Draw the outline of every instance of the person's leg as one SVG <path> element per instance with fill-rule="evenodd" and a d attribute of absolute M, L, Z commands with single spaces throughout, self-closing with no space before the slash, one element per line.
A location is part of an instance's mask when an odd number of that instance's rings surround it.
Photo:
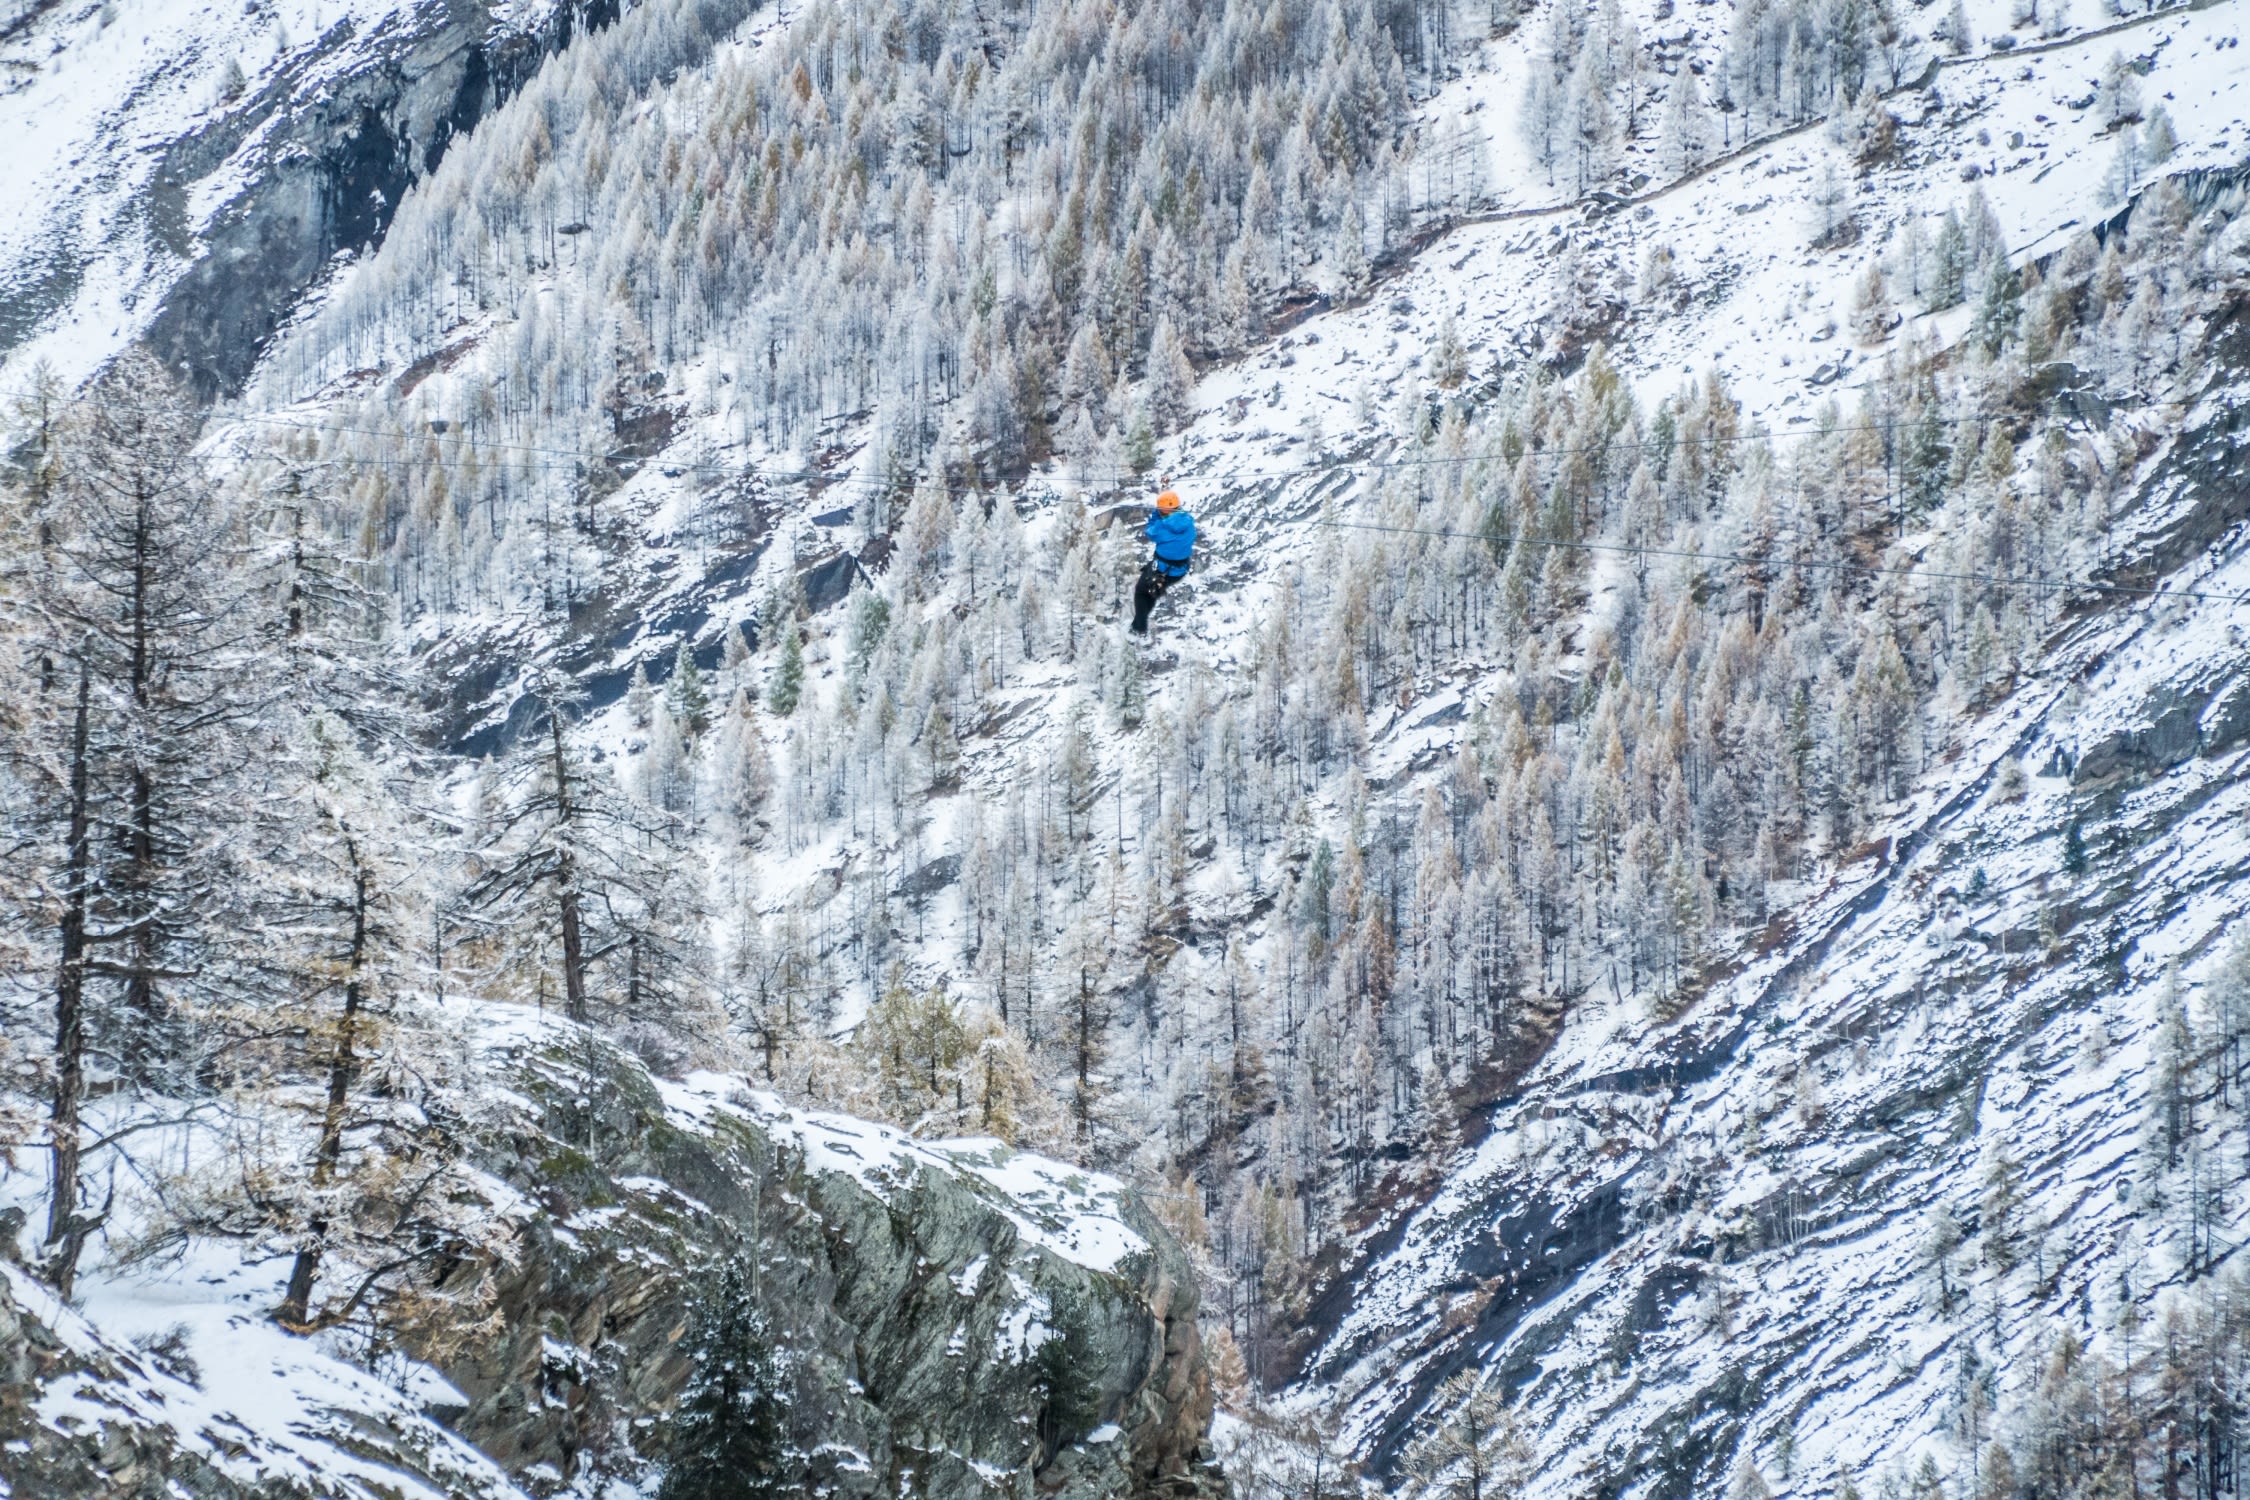
<path fill-rule="evenodd" d="M 1160 574 L 1152 566 L 1143 566 L 1134 593 L 1134 614 L 1130 629 L 1136 634 L 1147 634 L 1149 614 L 1162 591 Z"/>

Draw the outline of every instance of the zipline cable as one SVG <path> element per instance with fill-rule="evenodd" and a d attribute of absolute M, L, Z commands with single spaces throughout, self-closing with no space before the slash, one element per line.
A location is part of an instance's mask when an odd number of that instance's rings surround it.
<path fill-rule="evenodd" d="M 214 419 L 320 436 L 360 436 L 451 449 L 429 457 L 340 455 L 324 458 L 323 462 L 431 467 L 457 463 L 461 452 L 523 454 L 569 461 L 565 464 L 518 465 L 538 471 L 574 471 L 578 466 L 619 462 L 618 453 L 455 435 L 449 432 L 375 428 L 300 421 L 281 416 L 235 413 Z M 1716 447 L 1747 443 L 1777 443 L 1863 434 L 1884 434 L 1924 427 L 1958 428 L 2028 420 L 2036 413 L 2010 411 L 1946 415 L 1932 414 L 1877 422 L 1818 425 L 1779 433 L 1761 425 L 1743 431 L 1675 436 L 1669 443 L 1652 438 L 1541 446 L 1526 443 L 1519 455 L 1546 458 L 1596 454 L 1665 452 L 1686 445 Z M 663 459 L 653 456 L 627 460 L 678 473 L 697 472 L 821 486 L 824 490 L 857 487 L 908 491 L 913 485 L 876 476 L 836 474 L 819 469 L 788 469 L 753 463 L 706 459 Z M 1246 479 L 1254 483 L 1350 470 L 1394 471 L 1510 462 L 1503 454 L 1487 453 L 1380 459 L 1339 457 L 1256 472 Z M 87 394 L 61 397 L 62 404 L 90 404 L 108 409 L 146 411 L 148 405 Z M 1117 488 L 1148 483 L 1147 475 L 1112 471 L 1090 477 Z M 18 392 L 17 400 L 37 399 L 35 394 Z M 953 493 L 975 492 L 950 486 Z"/>

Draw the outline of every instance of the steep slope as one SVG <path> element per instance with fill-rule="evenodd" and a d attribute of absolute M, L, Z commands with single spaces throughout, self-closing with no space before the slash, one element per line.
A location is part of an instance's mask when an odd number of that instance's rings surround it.
<path fill-rule="evenodd" d="M 1710 988 L 1672 1020 L 1625 1002 L 1580 1008 L 1536 1073 L 1495 1108 L 1492 1132 L 1352 1289 L 1314 1378 L 1347 1404 L 1355 1448 L 1392 1473 L 1441 1380 L 1472 1368 L 1514 1395 L 1537 1434 L 1540 1491 L 1681 1496 L 1717 1492 L 1745 1459 L 1762 1467 L 1774 1493 L 1821 1493 L 1842 1478 L 1907 1483 L 1926 1453 L 1948 1477 L 1970 1482 L 1994 1418 L 2027 1404 L 2058 1336 L 2115 1352 L 2123 1308 L 2194 1309 L 2234 1295 L 2232 1114 L 2220 1074 L 2198 1075 L 2206 1116 L 2165 1145 L 2165 1029 L 2193 1013 L 2200 1047 L 2229 1048 L 2241 977 L 2225 968 L 2240 927 L 2249 764 L 2241 631 L 2250 567 L 2244 547 L 2246 349 L 2236 331 L 2221 342 L 2215 381 L 2117 515 L 2118 571 L 2160 590 L 2147 604 L 2096 605 L 2061 627 L 2011 698 L 1960 726 L 1957 759 L 1930 774 L 1860 859 L 1776 914 L 1765 934 L 1718 960 Z M 1997 1369 L 1979 1433 L 1961 1382 Z"/>
<path fill-rule="evenodd" d="M 277 329 L 344 259 L 378 246 L 400 202 L 460 138 L 578 33 L 615 20 L 612 0 L 519 5 L 257 4 L 223 17 L 165 0 L 79 6 L 33 0 L 0 29 L 0 125 L 12 147 L 0 169 L 0 194 L 13 208 L 0 240 L 0 370 L 16 389 L 40 360 L 75 384 L 135 339 L 143 339 L 208 400 L 238 391 Z"/>
<path fill-rule="evenodd" d="M 1239 1403 L 1300 1376 L 1296 1416 L 1341 1409 L 1345 1441 L 1384 1483 L 1447 1485 L 1441 1427 L 1482 1383 L 1522 1410 L 1540 1491 L 1682 1494 L 1986 1476 L 1995 1410 L 2016 1424 L 2056 1314 L 2124 1376 L 2159 1279 L 2211 1285 L 2214 1057 L 2238 1036 L 2208 953 L 2230 890 L 2242 692 L 2225 660 L 2241 490 L 2232 429 L 2244 277 L 2239 0 L 2123 18 L 1989 4 L 1897 15 L 1879 45 L 1813 7 L 1567 6 L 1553 1 L 1462 38 L 1425 6 L 1195 7 L 817 7 L 674 56 L 676 7 L 646 6 L 545 74 L 409 200 L 396 233 L 277 347 L 211 447 L 241 493 L 311 503 L 387 593 L 386 637 L 412 659 L 463 763 L 428 883 L 433 971 L 494 996 L 546 1001 L 580 952 L 534 905 L 496 911 L 477 875 L 540 855 L 512 833 L 548 775 L 650 812 L 562 848 L 653 862 L 675 884 L 596 891 L 592 1015 L 641 1043 L 709 1049 L 773 1089 L 941 1136 L 992 1130 L 1145 1183 L 1206 1277 L 1219 1376 Z M 461 1386 L 463 1429 L 527 1474 L 629 1467 L 667 1322 L 575 1259 L 615 1194 L 639 1236 L 672 1210 L 623 1179 L 711 1101 L 631 1081 L 600 1149 L 543 1122 L 520 1191 L 555 1194 L 520 1278 L 490 1271 L 507 1337 L 423 1353 Z M 1043 1468 L 1010 1442 L 1042 1399 L 1019 1385 L 903 1429 L 844 1358 L 843 1322 L 917 1403 L 954 1377 L 929 1324 L 884 1322 L 891 1289 L 944 1296 L 915 1260 L 971 1268 L 906 1232 L 863 1284 L 806 1285 L 815 1360 L 868 1484 Z M 1176 1267 L 1132 1266 L 1106 1394 L 1121 1432 L 1043 1467 L 1095 1488 L 1140 1485 L 1194 1457 L 1201 1413 Z M 1116 628 L 1136 558 L 1124 500 L 1161 475 L 1188 491 L 1207 540 L 1145 653 Z M 2145 1060 L 2166 956 L 2214 999 L 2170 1064 Z M 2113 1157 L 2156 1074 L 2175 1080 L 2123 1206 Z M 856 1246 L 876 1239 L 869 1202 L 828 1180 L 798 1193 Z M 1533 124 L 1543 73 L 1582 108 L 1570 161 Z M 963 1325 L 972 1356 L 1032 1300 L 994 1288 Z M 729 1110 L 773 1142 L 790 1104 Z M 1141 196 L 1104 221 L 1109 170 Z"/>
<path fill-rule="evenodd" d="M 1461 76 L 1420 99 L 1422 142 L 1467 140 L 1500 170 L 1429 190 L 1378 235 L 1348 193 L 1323 208 L 1339 242 L 1309 264 L 1269 343 L 1205 373 L 1152 466 L 1189 491 L 1208 535 L 1196 576 L 1164 611 L 1164 650 L 1144 660 L 1110 634 L 1132 562 L 1099 503 L 1130 484 L 1128 421 L 1010 487 L 976 391 L 936 404 L 956 448 L 910 483 L 881 410 L 807 421 L 739 347 L 615 323 L 616 377 L 600 377 L 590 429 L 495 392 L 541 389 L 545 298 L 594 316 L 584 266 L 641 265 L 646 247 L 577 238 L 468 316 L 416 273 L 438 265 L 464 290 L 489 274 L 444 245 L 545 232 L 493 184 L 463 180 L 418 226 L 415 257 L 369 268 L 346 319 L 281 352 L 265 397 L 292 401 L 237 430 L 248 453 L 294 426 L 362 487 L 419 641 L 445 669 L 458 745 L 481 754 L 538 722 L 541 674 L 558 666 L 590 690 L 588 738 L 626 783 L 740 805 L 727 777 L 771 759 L 771 781 L 701 846 L 744 989 L 765 962 L 797 975 L 791 994 L 742 1004 L 778 1076 L 854 1096 L 853 1070 L 827 1055 L 892 982 L 960 984 L 1068 1090 L 1047 1139 L 1194 1187 L 1254 1379 L 1281 1377 L 1338 1316 L 1334 1379 L 1384 1303 L 1359 1280 L 1314 1286 L 1389 1237 L 1486 1106 L 1596 1005 L 1668 1015 L 1789 918 L 1807 887 L 1856 886 L 1962 734 L 2093 595 L 1988 582 L 1993 571 L 2094 579 L 2117 564 L 2119 506 L 2192 397 L 2200 351 L 2162 332 L 2226 325 L 2242 75 L 2226 3 L 2125 18 L 1972 14 L 1973 41 L 1904 30 L 1853 110 L 1764 99 L 1748 146 L 1723 138 L 1693 167 L 1653 131 L 1626 139 L 1604 190 L 1533 161 L 1508 96 L 1569 45 L 1550 5 L 1462 53 Z M 793 58 L 833 57 L 825 19 L 752 39 L 637 105 L 642 160 L 697 159 L 663 121 L 711 120 L 744 77 L 804 80 L 771 128 L 821 129 L 836 113 Z M 683 645 L 721 700 L 789 702 L 785 726 L 743 710 L 727 731 L 759 751 L 711 750 L 630 700 L 636 670 L 661 681 Z M 1651 62 L 1724 93 L 1779 57 L 1660 7 L 1634 12 Z M 1028 231 L 1001 202 L 982 222 L 1026 254 L 995 260 L 988 317 L 1040 319 L 1046 203 Z M 1120 418 L 1169 379 L 1151 344 L 1115 362 Z M 1624 1223 L 1620 1197 L 1556 1236 L 1593 1255 Z M 2120 238 L 2108 219 L 2153 180 L 2155 233 Z M 606 116 L 558 94 L 501 132 Z M 824 614 L 872 569 L 884 604 Z M 1040 418 L 1061 430 L 1080 403 L 1067 373 Z M 1392 1458 L 1398 1423 L 1362 1417 L 1374 1455 Z M 1354 1377 L 1384 1390 L 1396 1347 Z M 593 192 L 558 166 L 550 199 Z M 1387 277 L 1364 295 L 1369 250 L 1388 256 Z"/>
<path fill-rule="evenodd" d="M 503 1007 L 474 1030 L 495 1095 L 504 1078 L 511 1103 L 487 1120 L 478 1157 L 498 1254 L 453 1262 L 424 1304 L 387 1320 L 369 1370 L 358 1331 L 297 1337 L 271 1324 L 279 1273 L 226 1241 L 198 1240 L 160 1261 L 91 1277 L 74 1311 L 13 1266 L 0 1267 L 0 1343 L 10 1351 L 0 1398 L 0 1491 L 24 1497 L 166 1494 L 174 1481 L 200 1496 L 471 1497 L 640 1493 L 667 1461 L 667 1415 L 695 1368 L 680 1341 L 701 1316 L 716 1266 L 753 1256 L 760 1298 L 783 1346 L 811 1482 L 840 1495 L 1012 1493 L 1035 1478 L 1043 1493 L 1088 1497 L 1197 1492 L 1211 1396 L 1198 1334 L 1196 1283 L 1178 1247 L 1118 1183 L 976 1139 L 923 1145 L 861 1120 L 795 1111 L 720 1074 L 658 1081 L 596 1039 Z M 1048 1344 L 1059 1339 L 1082 1386 L 1055 1390 Z M 179 1154 L 213 1148 L 190 1137 L 165 1148 Z"/>

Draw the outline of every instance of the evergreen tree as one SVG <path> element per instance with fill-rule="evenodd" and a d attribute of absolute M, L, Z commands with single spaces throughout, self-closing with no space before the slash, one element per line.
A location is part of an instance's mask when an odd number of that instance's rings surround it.
<path fill-rule="evenodd" d="M 1442 321 L 1437 342 L 1429 357 L 1428 366 L 1431 379 L 1441 390 L 1452 391 L 1458 389 L 1466 379 L 1468 355 L 1450 310 Z"/>
<path fill-rule="evenodd" d="M 2149 110 L 2142 132 L 2142 149 L 2144 157 L 2151 165 L 2162 165 L 2169 161 L 2178 149 L 2178 136 L 2166 108 L 2160 104 Z"/>
<path fill-rule="evenodd" d="M 653 721 L 655 696 L 647 675 L 645 662 L 636 661 L 632 678 L 627 690 L 626 699 L 629 721 L 635 729 L 645 731 L 650 728 Z"/>
<path fill-rule="evenodd" d="M 1956 57 L 1965 55 L 1976 43 L 1963 0 L 1952 0 L 1942 30 L 1949 53 Z"/>
<path fill-rule="evenodd" d="M 1035 1468 L 1045 1468 L 1061 1450 L 1083 1439 L 1102 1419 L 1101 1393 L 1082 1363 L 1080 1353 L 1086 1346 L 1081 1320 L 1072 1308 L 1058 1300 L 1051 1315 L 1051 1327 L 1033 1355 L 1030 1372 L 1035 1426 L 1040 1452 Z"/>
<path fill-rule="evenodd" d="M 2114 50 L 2104 67 L 2097 89 L 2093 117 L 2104 130 L 2115 130 L 2142 118 L 2139 70 L 2120 53 Z"/>
<path fill-rule="evenodd" d="M 523 998 L 528 983 L 543 1003 L 550 979 L 569 1019 L 583 1025 L 599 1020 L 633 1030 L 646 1027 L 683 1041 L 705 1037 L 713 1027 L 700 894 L 701 874 L 682 823 L 663 809 L 628 795 L 577 750 L 570 718 L 576 700 L 562 684 L 543 684 L 537 718 L 512 751 L 503 772 L 508 804 L 479 860 L 484 872 L 465 891 L 466 906 L 501 940 L 488 981 Z"/>
<path fill-rule="evenodd" d="M 1147 408 L 1158 434 L 1174 432 L 1183 424 L 1190 410 L 1194 372 L 1172 318 L 1165 316 L 1158 320 L 1148 356 Z"/>
<path fill-rule="evenodd" d="M 709 728 L 710 710 L 709 695 L 701 673 L 695 663 L 687 641 L 683 638 L 676 651 L 672 674 L 666 690 L 666 705 L 674 720 L 683 727 L 691 740 L 700 738 Z"/>
<path fill-rule="evenodd" d="M 1684 175 L 1700 168 L 1711 153 L 1709 110 L 1704 102 L 1700 85 L 1691 69 L 1682 64 L 1676 71 L 1668 91 L 1661 129 L 1662 164 L 1670 175 Z"/>
<path fill-rule="evenodd" d="M 1997 355 L 2015 336 L 2021 317 L 2021 279 L 2003 258 L 1996 257 L 1990 263 L 1970 333 L 1988 354 Z"/>
<path fill-rule="evenodd" d="M 786 718 L 796 711 L 802 696 L 805 670 L 802 647 L 794 622 L 784 624 L 782 654 L 768 693 L 768 707 L 775 715 Z"/>
<path fill-rule="evenodd" d="M 37 674 L 22 743 L 59 897 L 51 1122 L 54 1144 L 47 1236 L 47 1274 L 67 1295 L 84 1242 L 103 1217 L 81 1198 L 81 1114 L 89 1053 L 113 1057 L 127 1077 L 146 1086 L 193 1091 L 199 1060 L 214 1037 L 193 1013 L 255 992 L 250 955 L 229 940 L 260 884 L 234 879 L 227 862 L 243 850 L 226 835 L 256 805 L 242 784 L 262 714 L 278 693 L 248 600 L 249 551 L 239 512 L 210 483 L 193 451 L 200 419 L 191 402 L 153 358 L 136 351 L 121 357 L 54 426 L 54 460 L 39 467 L 56 500 L 28 540 L 44 544 L 32 571 L 30 658 Z"/>
<path fill-rule="evenodd" d="M 683 1346 L 691 1374 L 668 1420 L 667 1463 L 657 1500 L 783 1500 L 801 1496 L 805 1459 L 792 1438 L 793 1397 L 786 1355 L 778 1346 L 756 1294 L 755 1271 L 746 1254 L 736 1254 L 725 1262 L 702 1300 Z"/>
<path fill-rule="evenodd" d="M 1966 279 L 1971 269 L 1967 233 L 1957 213 L 1950 206 L 1944 214 L 1931 248 L 1930 271 L 1926 277 L 1928 309 L 1936 311 L 1958 305 L 1965 296 Z"/>
<path fill-rule="evenodd" d="M 1126 429 L 1121 456 L 1129 471 L 1136 476 L 1144 475 L 1154 468 L 1157 460 L 1156 443 L 1157 433 L 1146 407 L 1136 407 Z"/>
<path fill-rule="evenodd" d="M 1417 1444 L 1409 1456 L 1409 1469 L 1423 1481 L 1422 1494 L 1452 1500 L 1508 1500 L 1521 1493 L 1531 1474 L 1532 1448 L 1500 1392 L 1484 1382 L 1482 1371 L 1467 1370 L 1449 1380 L 1432 1403 L 1449 1415 Z"/>
<path fill-rule="evenodd" d="M 751 694 L 743 687 L 733 693 L 727 712 L 718 727 L 718 741 L 710 763 L 709 805 L 731 825 L 738 839 L 747 844 L 762 824 L 774 789 L 774 769 Z"/>

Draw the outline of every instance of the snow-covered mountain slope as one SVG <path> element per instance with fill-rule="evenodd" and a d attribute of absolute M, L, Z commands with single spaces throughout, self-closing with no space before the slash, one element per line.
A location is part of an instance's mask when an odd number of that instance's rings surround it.
<path fill-rule="evenodd" d="M 2069 1380 L 2134 1402 L 2149 1319 L 2209 1330 L 2232 1209 L 2212 1194 L 2244 1015 L 2216 956 L 2239 896 L 2241 494 L 2233 404 L 2246 384 L 2243 0 L 2120 17 L 2035 4 L 1646 6 L 814 6 L 752 22 L 665 0 L 572 47 L 410 194 L 393 233 L 280 339 L 207 448 L 242 505 L 318 516 L 385 596 L 377 615 L 457 752 L 418 858 L 400 988 L 578 1007 L 674 1072 L 717 1061 L 772 1091 L 729 1112 L 854 1178 L 870 1155 L 959 1179 L 988 1148 L 923 1148 L 824 1113 L 846 1108 L 928 1136 L 1005 1135 L 1134 1182 L 1197 1256 L 1245 1494 L 1286 1482 L 1247 1437 L 1274 1391 L 1315 1469 L 1339 1449 L 1384 1485 L 1446 1494 L 1485 1456 L 1460 1421 L 1504 1398 L 1531 1493 L 1964 1492 L 2058 1451 L 2033 1410 Z M 460 1427 L 519 1479 L 601 1482 L 659 1321 L 618 1334 L 581 1298 L 548 1369 L 559 1273 L 512 1305 Z M 1142 489 L 1167 477 L 1187 493 L 1204 537 L 1147 650 L 1122 634 Z M 556 1139 L 518 1183 L 533 1233 L 569 1250 L 631 1186 L 581 1141 Z M 1155 1234 L 1042 1168 L 1049 1209 L 998 1216 L 1075 1267 Z M 1124 1360 L 1177 1355 L 1125 1470 L 1194 1458 L 1192 1358 L 1136 1323 Z M 712 1098 L 625 1068 L 635 1148 L 702 1114 Z M 1008 1406 L 927 1447 L 965 1487 L 1033 1411 Z M 2157 1462 L 2095 1401 L 2084 1472 Z M 560 1115 L 605 1099 L 603 1072 L 554 1057 Z M 916 1391 L 955 1380 L 914 1326 L 894 1349 Z M 1089 1448 L 1089 1483 L 1142 1483 Z"/>
<path fill-rule="evenodd" d="M 2191 1016 L 2200 1046 L 2224 1048 L 2242 1001 L 2250 723 L 2242 638 L 2250 565 L 2244 530 L 2250 378 L 2238 329 L 2217 352 L 2222 372 L 2117 516 L 2122 561 L 2168 546 L 2151 601 L 2091 610 L 2063 624 L 2011 699 L 1961 725 L 1953 748 L 1866 848 L 1721 961 L 1708 988 L 1675 1016 L 1598 998 L 1576 1011 L 1538 1070 L 1494 1109 L 1491 1135 L 1456 1164 L 1431 1202 L 1391 1229 L 1375 1265 L 1353 1281 L 1313 1378 L 1346 1404 L 1354 1448 L 1391 1473 L 1441 1380 L 1477 1368 L 1516 1397 L 1537 1437 L 1538 1493 L 1717 1494 L 1745 1461 L 1779 1494 L 1910 1483 L 1927 1454 L 1949 1481 L 1970 1484 L 1984 1437 L 2021 1438 L 2055 1341 L 2067 1334 L 2117 1361 L 2127 1307 L 2191 1321 L 2238 1295 L 2237 1106 L 2213 1102 L 2167 1146 L 2163 1114 L 2184 1062 L 2165 1033 Z"/>
<path fill-rule="evenodd" d="M 209 398 L 237 390 L 273 332 L 332 271 L 336 257 L 357 255 L 378 244 L 399 202 L 460 137 L 577 32 L 615 19 L 613 3 L 430 6 L 386 0 L 253 0 L 241 8 L 148 0 L 83 5 L 27 0 L 0 29 L 0 130 L 10 147 L 0 165 L 0 199 L 11 207 L 0 235 L 0 374 L 16 390 L 40 361 L 75 384 L 136 339 L 145 339 Z"/>

